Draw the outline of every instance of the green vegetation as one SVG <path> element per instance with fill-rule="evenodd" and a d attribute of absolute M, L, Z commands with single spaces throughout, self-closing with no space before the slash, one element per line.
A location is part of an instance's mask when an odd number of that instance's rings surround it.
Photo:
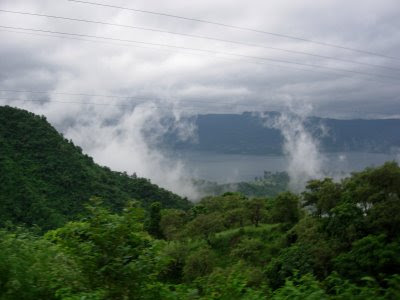
<path fill-rule="evenodd" d="M 286 192 L 272 198 L 248 198 L 238 193 L 227 193 L 220 196 L 204 198 L 189 210 L 162 208 L 159 203 L 153 203 L 147 214 L 140 206 L 140 202 L 127 202 L 124 209 L 116 214 L 105 207 L 99 198 L 93 198 L 86 206 L 86 218 L 70 222 L 59 228 L 38 236 L 36 229 L 5 228 L 0 231 L 0 299 L 397 299 L 400 295 L 400 217 L 400 167 L 395 163 L 387 163 L 381 167 L 357 173 L 337 184 L 329 179 L 311 181 L 301 196 Z"/>
<path fill-rule="evenodd" d="M 133 178 L 99 167 L 56 133 L 50 134 L 40 126 L 51 128 L 42 118 L 9 108 L 9 113 L 26 114 L 11 127 L 18 139 L 2 128 L 1 135 L 1 226 L 0 233 L 0 299 L 61 299 L 65 300 L 136 299 L 277 299 L 400 299 L 400 168 L 394 161 L 377 168 L 370 168 L 337 182 L 327 179 L 310 181 L 302 194 L 284 192 L 272 197 L 249 197 L 233 192 L 206 197 L 190 207 L 181 199 L 143 180 Z M 62 181 L 74 180 L 72 174 L 84 175 L 72 192 L 59 187 L 62 174 Z M 85 181 L 105 175 L 104 181 Z M 71 162 L 74 168 L 64 167 L 64 159 Z M 131 185 L 136 185 L 134 197 L 129 194 Z M 18 140 L 26 141 L 27 150 L 22 142 L 16 146 Z M 88 193 L 93 193 L 89 201 L 85 198 Z M 27 129 L 30 135 L 21 135 Z"/>
<path fill-rule="evenodd" d="M 55 228 L 64 224 L 69 220 L 75 219 L 84 212 L 84 205 L 92 195 L 102 197 L 105 205 L 115 211 L 121 211 L 128 200 L 139 199 L 144 207 L 148 207 L 154 202 L 159 202 L 165 207 L 174 207 L 184 209 L 190 208 L 190 203 L 186 200 L 149 182 L 149 180 L 124 173 L 114 172 L 106 167 L 101 167 L 93 162 L 92 158 L 83 154 L 81 149 L 61 136 L 44 118 L 25 111 L 5 106 L 0 108 L 0 225 L 4 225 L 6 221 L 16 224 L 35 225 L 46 229 Z"/>

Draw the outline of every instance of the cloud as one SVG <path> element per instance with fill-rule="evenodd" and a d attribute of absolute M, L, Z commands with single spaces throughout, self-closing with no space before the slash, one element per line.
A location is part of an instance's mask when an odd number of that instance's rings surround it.
<path fill-rule="evenodd" d="M 314 114 L 332 117 L 387 117 L 400 115 L 400 86 L 397 80 L 388 79 L 229 56 L 219 53 L 208 53 L 121 42 L 103 43 L 12 32 L 0 29 L 0 89 L 19 90 L 43 90 L 89 94 L 131 96 L 136 99 L 125 99 L 113 97 L 77 96 L 0 92 L 0 98 L 42 100 L 46 103 L 0 100 L 2 104 L 11 104 L 47 116 L 51 123 L 71 138 L 99 162 L 120 170 L 135 171 L 179 192 L 187 193 L 178 179 L 186 176 L 181 162 L 170 161 L 153 145 L 164 131 L 161 120 L 165 115 L 173 118 L 182 138 L 192 138 L 194 129 L 185 116 L 202 113 L 280 110 L 285 109 L 285 98 L 293 98 L 301 105 L 305 103 L 312 105 Z M 377 1 L 371 0 L 283 1 L 279 0 L 244 2 L 199 0 L 190 4 L 183 0 L 130 2 L 119 0 L 112 5 L 128 6 L 269 31 L 396 56 L 400 42 L 400 25 L 398 0 Z M 1 9 L 33 12 L 154 28 L 289 49 L 400 69 L 400 63 L 396 61 L 309 43 L 181 20 L 62 1 L 43 0 L 39 1 L 3 0 L 0 4 Z M 14 15 L 2 12 L 0 25 L 42 29 L 182 46 L 299 62 L 400 78 L 400 71 L 323 59 L 311 56 L 166 34 L 29 16 Z M 66 104 L 47 101 L 92 102 L 108 105 L 90 105 Z M 151 136 L 142 135 L 149 128 L 158 133 Z M 120 105 L 143 103 L 134 109 Z M 160 170 L 167 174 L 161 179 Z M 153 110 L 151 103 L 159 108 Z"/>
<path fill-rule="evenodd" d="M 325 128 L 307 128 L 306 125 L 307 118 L 310 114 L 312 110 L 312 105 L 300 105 L 291 98 L 285 100 L 287 107 L 286 111 L 276 115 L 264 114 L 260 115 L 264 122 L 265 126 L 280 130 L 283 140 L 283 151 L 288 161 L 287 168 L 287 172 L 290 178 L 289 187 L 296 192 L 301 191 L 309 180 L 324 177 L 323 169 L 324 157 L 320 152 L 318 140 L 312 135 L 311 130 L 317 130 L 325 133 Z"/>
<path fill-rule="evenodd" d="M 283 108 L 280 102 L 281 94 L 289 94 L 303 101 L 312 102 L 316 113 L 344 116 L 356 116 L 400 113 L 400 105 L 398 101 L 399 85 L 393 80 L 321 69 L 302 70 L 310 68 L 256 60 L 235 58 L 224 55 L 124 43 L 108 44 L 4 32 L 0 32 L 2 40 L 0 86 L 10 88 L 38 86 L 56 90 L 93 91 L 184 99 L 187 108 L 193 107 L 198 111 L 207 112 L 243 109 L 258 110 L 273 106 Z M 244 2 L 233 5 L 227 0 L 215 2 L 205 1 L 188 6 L 182 0 L 171 0 L 166 4 L 161 1 L 135 1 L 135 7 L 271 31 L 396 56 L 400 39 L 397 1 L 326 1 L 319 3 L 309 0 L 295 2 L 269 1 L 255 1 L 251 6 Z M 48 0 L 38 2 L 14 1 L 2 1 L 1 8 L 66 16 L 141 26 L 239 41 L 317 54 L 400 69 L 400 62 L 309 43 L 198 23 L 64 1 L 56 3 Z M 36 17 L 1 13 L 3 25 L 39 28 L 50 30 L 78 33 L 204 49 L 299 62 L 400 78 L 400 71 L 365 66 L 297 54 L 173 35 Z M 127 6 L 132 5 L 124 1 L 113 1 L 115 5 Z M 385 109 L 385 102 L 391 106 L 390 110 Z"/>
<path fill-rule="evenodd" d="M 114 170 L 136 173 L 140 177 L 150 178 L 155 183 L 191 199 L 195 199 L 199 196 L 196 188 L 192 185 L 191 176 L 187 171 L 183 163 L 175 158 L 168 157 L 157 148 L 157 142 L 166 131 L 163 121 L 167 117 L 170 124 L 176 125 L 175 129 L 184 140 L 192 135 L 190 125 L 184 128 L 179 126 L 189 121 L 183 119 L 179 112 L 165 109 L 161 111 L 151 103 L 137 105 L 133 110 L 122 115 L 117 122 L 111 125 L 101 124 L 89 118 L 82 119 L 77 123 L 68 127 L 65 134 L 92 154 L 100 165 L 112 166 Z"/>

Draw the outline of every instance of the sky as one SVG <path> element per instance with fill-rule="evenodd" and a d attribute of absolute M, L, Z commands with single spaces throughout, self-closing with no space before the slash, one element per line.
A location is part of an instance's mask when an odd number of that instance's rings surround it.
<path fill-rule="evenodd" d="M 228 1 L 192 1 L 176 0 L 162 1 L 92 0 L 104 4 L 149 11 L 224 24 L 295 37 L 294 39 L 258 32 L 134 11 L 62 0 L 0 0 L 0 10 L 48 15 L 124 25 L 125 27 L 27 15 L 0 11 L 0 105 L 11 105 L 45 115 L 49 121 L 99 162 L 120 170 L 134 171 L 168 187 L 176 186 L 175 181 L 182 177 L 184 166 L 178 161 L 170 162 L 153 146 L 164 131 L 161 118 L 167 116 L 175 120 L 175 127 L 183 139 L 195 138 L 195 128 L 187 120 L 187 116 L 202 113 L 240 113 L 244 111 L 259 111 L 282 110 L 288 107 L 307 107 L 310 114 L 335 118 L 400 118 L 400 30 L 400 7 L 397 0 L 336 0 L 316 1 L 312 0 Z M 130 26 L 174 32 L 182 35 L 135 29 Z M 155 174 L 155 170 L 168 171 L 170 179 Z M 354 51 L 320 44 L 328 44 L 363 51 Z M 74 36 L 51 33 L 47 31 L 75 34 Z M 40 91 L 45 93 L 19 92 L 14 91 Z M 186 35 L 202 36 L 207 38 L 195 38 Z M 27 31 L 20 28 L 43 31 Z M 316 41 L 312 43 L 300 39 Z"/>

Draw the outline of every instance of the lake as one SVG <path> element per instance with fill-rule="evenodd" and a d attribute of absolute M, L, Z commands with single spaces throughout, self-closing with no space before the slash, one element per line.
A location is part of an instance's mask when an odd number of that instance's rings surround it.
<path fill-rule="evenodd" d="M 262 176 L 264 171 L 286 171 L 288 166 L 288 162 L 285 156 L 279 155 L 266 155 L 224 154 L 209 152 L 190 152 L 179 153 L 179 158 L 193 177 L 222 183 L 253 180 L 257 176 Z M 386 161 L 395 160 L 399 161 L 400 155 L 396 154 L 373 153 L 355 152 L 341 152 L 339 153 L 327 153 L 323 154 L 324 158 L 322 165 L 322 170 L 328 174 L 343 174 L 361 170 L 369 166 L 377 166 L 382 164 Z"/>

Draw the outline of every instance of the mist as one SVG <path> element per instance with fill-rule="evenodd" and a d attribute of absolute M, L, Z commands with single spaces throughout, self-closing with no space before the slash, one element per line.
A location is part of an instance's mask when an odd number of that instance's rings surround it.
<path fill-rule="evenodd" d="M 189 180 L 196 177 L 196 171 L 190 169 L 176 156 L 167 155 L 159 145 L 167 130 L 174 130 L 180 140 L 196 139 L 196 129 L 182 109 L 190 110 L 192 115 L 212 113 L 238 113 L 271 109 L 284 112 L 277 119 L 267 121 L 268 125 L 280 130 L 285 142 L 283 150 L 289 161 L 288 171 L 293 189 L 300 189 L 306 180 L 322 176 L 323 156 L 320 151 L 318 140 L 304 123 L 310 111 L 305 113 L 298 109 L 285 109 L 286 95 L 293 95 L 313 105 L 313 114 L 318 116 L 348 118 L 377 116 L 386 118 L 400 115 L 399 86 L 395 80 L 381 80 L 377 77 L 355 74 L 362 72 L 392 77 L 397 75 L 391 60 L 305 42 L 212 26 L 200 23 L 192 23 L 118 10 L 90 7 L 66 1 L 63 5 L 51 0 L 35 1 L 2 0 L 1 9 L 13 11 L 21 10 L 52 15 L 96 20 L 127 25 L 127 28 L 106 26 L 102 24 L 83 24 L 65 20 L 2 13 L 3 25 L 81 34 L 113 37 L 122 40 L 136 40 L 148 44 L 122 43 L 103 43 L 88 39 L 70 39 L 47 35 L 38 35 L 23 31 L 1 31 L 2 37 L 0 79 L 2 103 L 22 108 L 47 117 L 54 126 L 77 144 L 98 163 L 120 171 L 133 172 L 177 193 L 195 198 L 198 193 Z M 193 3 L 189 11 L 182 1 L 160 2 L 138 1 L 135 5 L 157 11 L 168 11 L 201 19 L 212 19 L 224 23 L 274 31 L 323 41 L 328 44 L 346 45 L 392 56 L 397 56 L 399 18 L 396 17 L 397 1 L 358 3 L 346 1 L 331 1 L 318 3 L 306 1 L 313 11 L 306 12 L 304 3 L 285 4 L 281 1 L 261 2 L 250 7 L 245 1 L 232 6 L 229 1 Z M 272 49 L 193 38 L 182 35 L 173 36 L 158 32 L 131 30 L 128 26 L 140 26 L 193 35 L 207 36 L 244 43 L 264 45 Z M 369 64 L 369 69 L 342 61 L 324 60 L 320 57 L 273 50 L 273 48 L 290 49 Z M 358 71 L 353 74 L 311 68 L 299 68 L 291 64 L 277 62 L 283 61 Z M 132 106 L 135 98 L 149 99 L 147 104 L 137 104 L 135 108 L 122 109 L 119 105 Z M 215 50 L 210 53 L 185 50 L 184 47 Z M 70 95 L 118 95 L 108 98 L 75 96 Z M 230 52 L 242 55 L 243 59 L 218 53 Z M 247 56 L 266 58 L 261 61 L 244 59 Z M 230 175 L 229 179 L 236 180 L 241 170 Z M 174 47 L 151 46 L 152 43 L 169 45 Z M 333 18 L 332 11 L 345 11 Z M 165 118 L 172 120 L 169 127 L 164 123 Z M 124 103 L 118 102 L 121 97 L 127 98 Z M 101 105 L 88 106 L 89 101 Z M 158 107 L 159 103 L 166 103 L 165 108 Z M 377 18 L 368 17 L 373 11 Z M 312 18 L 303 16 L 311 12 Z M 338 35 L 338 23 L 342 29 Z M 34 91 L 45 91 L 43 95 Z"/>
<path fill-rule="evenodd" d="M 309 180 L 321 178 L 324 176 L 323 171 L 323 165 L 325 158 L 321 152 L 319 142 L 305 125 L 306 120 L 313 108 L 307 105 L 295 107 L 288 105 L 286 110 L 274 116 L 263 114 L 261 116 L 265 126 L 277 129 L 281 132 L 283 139 L 283 152 L 287 159 L 287 172 L 290 179 L 289 188 L 296 192 L 301 191 Z M 324 132 L 325 128 L 321 127 L 322 131 Z"/>
<path fill-rule="evenodd" d="M 133 110 L 121 112 L 118 108 L 112 107 L 107 111 L 93 110 L 91 115 L 86 111 L 75 111 L 74 123 L 65 125 L 70 117 L 69 112 L 62 119 L 58 114 L 56 118 L 57 122 L 52 122 L 54 117 L 51 113 L 51 105 L 41 109 L 40 113 L 47 115 L 51 123 L 59 128 L 65 126 L 62 130 L 65 137 L 72 140 L 77 145 L 83 148 L 83 151 L 93 157 L 98 164 L 109 167 L 113 170 L 125 172 L 149 179 L 154 183 L 189 199 L 197 199 L 200 195 L 191 182 L 191 174 L 179 158 L 170 156 L 162 151 L 159 144 L 164 134 L 168 131 L 174 130 L 180 140 L 196 139 L 196 128 L 191 118 L 172 104 L 160 107 L 155 103 L 148 102 L 134 106 Z"/>

